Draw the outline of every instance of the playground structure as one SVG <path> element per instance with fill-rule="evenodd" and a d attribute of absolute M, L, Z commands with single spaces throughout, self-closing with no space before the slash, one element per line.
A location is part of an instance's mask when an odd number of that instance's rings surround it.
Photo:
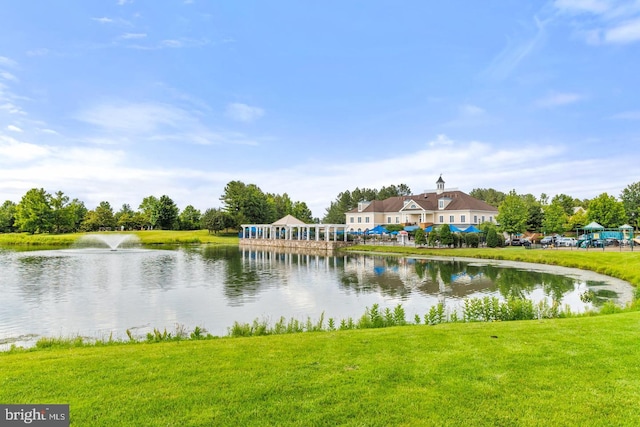
<path fill-rule="evenodd" d="M 606 228 L 595 222 L 593 222 L 584 227 L 577 229 L 578 240 L 577 247 L 582 248 L 596 247 L 603 248 L 606 246 L 624 246 L 628 245 L 632 247 L 637 243 L 634 240 L 634 230 L 632 226 L 626 224 L 617 228 Z"/>

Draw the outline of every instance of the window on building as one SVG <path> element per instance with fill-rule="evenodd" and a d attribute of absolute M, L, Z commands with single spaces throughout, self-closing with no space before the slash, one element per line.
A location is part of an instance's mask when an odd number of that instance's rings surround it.
<path fill-rule="evenodd" d="M 369 217 L 367 217 L 369 216 L 365 217 L 365 223 L 369 223 Z"/>
<path fill-rule="evenodd" d="M 361 223 L 362 222 L 362 218 L 360 217 L 358 217 L 358 221 L 356 222 Z"/>
<path fill-rule="evenodd" d="M 444 207 L 444 202 L 443 200 L 439 200 L 439 209 L 443 209 Z"/>
<path fill-rule="evenodd" d="M 466 221 L 466 217 L 465 215 L 461 215 L 461 223 L 465 223 Z"/>
<path fill-rule="evenodd" d="M 454 215 L 450 215 L 449 219 L 449 223 L 453 224 L 455 221 Z"/>
<path fill-rule="evenodd" d="M 354 223 L 354 217 L 350 217 L 350 223 Z"/>
<path fill-rule="evenodd" d="M 491 215 L 489 218 L 489 222 L 493 222 L 493 218 Z"/>
<path fill-rule="evenodd" d="M 395 223 L 398 224 L 400 221 L 400 217 L 397 216 L 395 219 Z"/>
<path fill-rule="evenodd" d="M 482 216 L 482 223 L 486 222 L 485 221 L 485 216 Z"/>
<path fill-rule="evenodd" d="M 389 217 L 391 216 L 387 217 L 387 223 L 390 224 L 391 224 L 391 217 Z"/>
<path fill-rule="evenodd" d="M 476 215 L 474 215 L 474 221 L 473 219 L 474 224 L 477 224 L 478 222 L 478 216 Z"/>
<path fill-rule="evenodd" d="M 440 223 L 444 223 L 444 216 L 442 215 L 439 216 L 439 221 Z"/>

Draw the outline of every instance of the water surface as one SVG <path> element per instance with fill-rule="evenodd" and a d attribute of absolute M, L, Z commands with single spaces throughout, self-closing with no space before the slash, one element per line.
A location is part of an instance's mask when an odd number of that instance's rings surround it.
<path fill-rule="evenodd" d="M 580 295 L 590 288 L 596 289 L 605 298 L 616 298 L 617 294 L 601 282 L 587 282 L 572 277 L 522 269 L 504 268 L 477 262 L 443 261 L 355 254 L 332 256 L 212 246 L 192 246 L 166 250 L 132 248 L 115 250 L 91 248 L 21 252 L 0 249 L 0 288 L 1 296 L 0 325 L 0 344 L 4 350 L 11 344 L 30 345 L 40 336 L 57 337 L 126 338 L 127 329 L 140 338 L 155 328 L 172 332 L 179 326 L 191 330 L 197 325 L 216 335 L 225 335 L 234 321 L 252 322 L 255 318 L 275 323 L 280 317 L 317 320 L 324 312 L 325 319 L 359 318 L 367 307 L 378 304 L 383 308 L 402 304 L 410 321 L 416 313 L 422 317 L 435 303 L 444 303 L 448 311 L 459 310 L 464 298 L 489 296 L 555 300 L 570 306 L 573 313 L 591 309 L 594 305 L 580 301 Z"/>

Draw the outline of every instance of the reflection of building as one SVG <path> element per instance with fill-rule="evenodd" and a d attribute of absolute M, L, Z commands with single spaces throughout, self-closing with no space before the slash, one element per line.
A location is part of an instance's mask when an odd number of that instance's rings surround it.
<path fill-rule="evenodd" d="M 359 202 L 358 207 L 346 213 L 347 226 L 349 231 L 362 231 L 369 230 L 378 225 L 397 224 L 418 225 L 424 228 L 431 225 L 451 224 L 463 229 L 473 225 L 478 225 L 484 222 L 494 222 L 498 212 L 496 208 L 463 192 L 456 189 L 445 189 L 444 182 L 441 176 L 436 183 L 438 189 L 415 195 L 394 197 L 368 202 Z"/>

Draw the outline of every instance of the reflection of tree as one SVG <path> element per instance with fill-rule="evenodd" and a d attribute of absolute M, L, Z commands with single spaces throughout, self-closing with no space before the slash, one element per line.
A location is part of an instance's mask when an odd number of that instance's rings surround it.
<path fill-rule="evenodd" d="M 511 297 L 516 298 L 525 298 L 525 293 L 532 291 L 535 287 L 535 282 L 531 280 L 531 272 L 513 269 L 502 269 L 494 283 L 502 296 L 506 299 Z"/>
<path fill-rule="evenodd" d="M 560 276 L 547 273 L 540 273 L 539 281 L 544 291 L 545 295 L 551 296 L 553 301 L 560 301 L 565 293 L 574 289 L 575 280 L 566 276 Z"/>
<path fill-rule="evenodd" d="M 232 302 L 240 302 L 244 297 L 256 295 L 260 289 L 261 285 L 260 278 L 255 266 L 247 265 L 244 261 L 241 252 L 235 247 L 235 251 L 231 250 L 225 250 L 226 254 L 225 274 L 224 283 L 224 295 Z"/>

